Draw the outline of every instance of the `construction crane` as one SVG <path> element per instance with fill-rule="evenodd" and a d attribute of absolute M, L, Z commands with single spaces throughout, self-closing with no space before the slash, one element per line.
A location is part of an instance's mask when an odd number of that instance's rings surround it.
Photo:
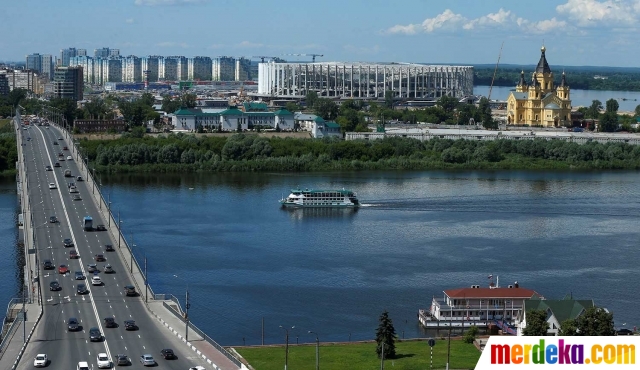
<path fill-rule="evenodd" d="M 261 62 L 264 63 L 265 59 L 278 59 L 278 57 L 270 56 L 252 56 L 252 58 L 257 59 L 257 58 L 261 59 Z"/>
<path fill-rule="evenodd" d="M 502 48 L 503 50 L 504 40 L 501 45 L 501 46 L 497 62 L 495 67 L 494 72 L 491 83 L 490 88 L 487 99 L 490 101 L 491 93 L 492 93 L 492 89 L 496 75 L 499 63 L 501 56 Z"/>
<path fill-rule="evenodd" d="M 312 62 L 314 62 L 315 64 L 316 58 L 317 57 L 322 57 L 325 55 L 319 54 L 285 54 L 283 55 L 296 56 L 311 56 L 312 58 Z"/>

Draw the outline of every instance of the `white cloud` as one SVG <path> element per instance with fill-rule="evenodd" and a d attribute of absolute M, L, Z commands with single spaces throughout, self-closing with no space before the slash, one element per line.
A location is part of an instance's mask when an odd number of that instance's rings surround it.
<path fill-rule="evenodd" d="M 622 23 L 631 25 L 636 23 L 640 14 L 640 0 L 608 0 L 604 1 L 590 0 L 568 0 L 566 4 L 558 5 L 555 10 L 560 14 L 564 15 L 579 26 L 588 26 L 597 25 L 602 22 L 606 26 L 608 22 L 612 27 Z"/>
<path fill-rule="evenodd" d="M 241 41 L 237 46 L 237 47 L 244 48 L 254 48 L 263 47 L 264 45 L 260 43 L 255 43 L 248 41 Z"/>
<path fill-rule="evenodd" d="M 208 0 L 135 0 L 135 5 L 149 6 L 172 5 L 177 5 L 194 4 L 206 2 Z"/>
<path fill-rule="evenodd" d="M 567 28 L 567 22 L 559 20 L 554 17 L 553 18 L 536 22 L 529 21 L 522 18 L 518 18 L 515 23 L 523 30 L 527 32 L 538 34 L 542 34 L 551 32 L 557 30 L 562 30 Z"/>
<path fill-rule="evenodd" d="M 174 47 L 189 48 L 189 45 L 183 42 L 182 43 L 174 42 L 162 42 L 155 45 L 162 47 Z"/>
<path fill-rule="evenodd" d="M 430 33 L 438 29 L 451 29 L 455 28 L 461 24 L 465 23 L 468 20 L 460 14 L 453 13 L 451 10 L 447 9 L 442 13 L 433 18 L 429 18 L 424 20 L 421 25 L 424 31 L 425 32 Z"/>
<path fill-rule="evenodd" d="M 134 23 L 134 19 L 132 18 L 128 18 L 130 19 L 126 19 L 125 22 L 129 24 L 130 24 Z"/>
<path fill-rule="evenodd" d="M 474 19 L 463 25 L 463 28 L 467 30 L 473 29 L 478 27 L 491 26 L 504 25 L 510 22 L 513 22 L 513 17 L 510 11 L 506 11 L 503 9 L 501 7 L 497 13 L 491 13 L 485 16 Z"/>

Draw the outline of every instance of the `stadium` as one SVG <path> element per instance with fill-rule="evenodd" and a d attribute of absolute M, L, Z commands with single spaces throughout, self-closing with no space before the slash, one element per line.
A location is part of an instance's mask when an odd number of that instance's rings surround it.
<path fill-rule="evenodd" d="M 270 62 L 259 64 L 258 77 L 258 96 L 277 98 L 301 98 L 311 91 L 317 92 L 318 96 L 342 98 L 380 99 L 385 97 L 385 91 L 392 91 L 395 98 L 423 100 L 435 100 L 444 95 L 462 98 L 473 95 L 473 66 L 429 65 L 401 63 L 353 63 L 331 62 L 303 63 L 282 63 Z"/>

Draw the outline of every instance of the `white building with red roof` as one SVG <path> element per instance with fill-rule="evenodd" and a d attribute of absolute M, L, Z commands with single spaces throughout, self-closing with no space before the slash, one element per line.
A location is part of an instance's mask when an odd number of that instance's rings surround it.
<path fill-rule="evenodd" d="M 506 287 L 500 287 L 491 283 L 488 288 L 475 285 L 471 287 L 445 290 L 442 298 L 433 297 L 430 310 L 419 310 L 418 318 L 424 327 L 461 327 L 473 325 L 484 327 L 495 324 L 502 328 L 506 332 L 515 332 L 514 326 L 517 318 L 523 309 L 525 300 L 535 297 L 544 298 L 532 289 L 521 288 L 517 282 Z"/>

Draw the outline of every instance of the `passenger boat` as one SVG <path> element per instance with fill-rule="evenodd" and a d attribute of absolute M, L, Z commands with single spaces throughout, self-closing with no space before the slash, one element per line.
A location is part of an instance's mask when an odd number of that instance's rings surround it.
<path fill-rule="evenodd" d="M 341 190 L 325 190 L 307 189 L 303 190 L 299 189 L 292 189 L 288 197 L 280 200 L 281 207 L 355 207 L 359 206 L 359 202 L 356 193 L 350 190 L 343 189 Z"/>

